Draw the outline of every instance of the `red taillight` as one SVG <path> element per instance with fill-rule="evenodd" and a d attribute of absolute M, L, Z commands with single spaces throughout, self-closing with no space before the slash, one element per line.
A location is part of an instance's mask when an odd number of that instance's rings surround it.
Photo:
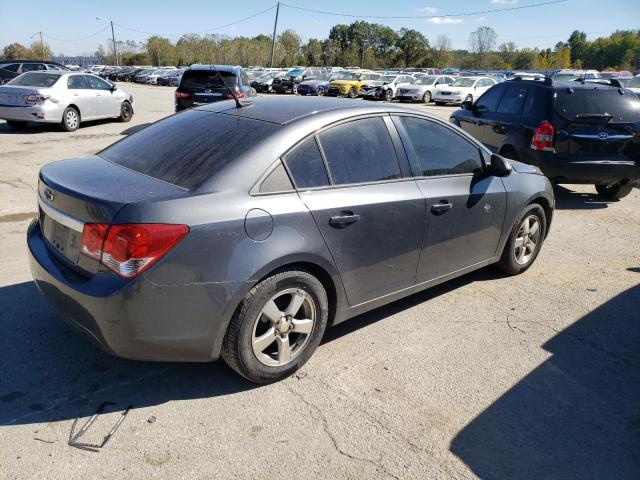
<path fill-rule="evenodd" d="M 246 96 L 244 92 L 237 92 L 236 95 L 236 97 L 240 99 L 241 98 L 245 98 Z M 232 99 L 234 98 L 232 94 L 231 93 L 227 93 L 226 96 L 227 99 Z"/>
<path fill-rule="evenodd" d="M 192 94 L 181 92 L 176 91 L 175 94 L 175 98 L 177 99 L 186 98 L 190 98 Z"/>
<path fill-rule="evenodd" d="M 552 124 L 545 120 L 539 124 L 534 133 L 530 147 L 532 149 L 540 151 L 552 151 L 554 142 L 555 130 Z"/>
<path fill-rule="evenodd" d="M 31 94 L 27 95 L 26 100 L 29 103 L 44 103 L 47 99 L 51 98 L 49 96 L 45 95 L 34 94 Z"/>
<path fill-rule="evenodd" d="M 189 227 L 185 225 L 161 224 L 125 224 L 108 226 L 104 224 L 86 224 L 83 233 L 83 239 L 82 252 L 92 258 L 99 259 L 101 263 L 118 275 L 127 278 L 132 278 L 140 274 L 174 247 L 189 233 Z"/>

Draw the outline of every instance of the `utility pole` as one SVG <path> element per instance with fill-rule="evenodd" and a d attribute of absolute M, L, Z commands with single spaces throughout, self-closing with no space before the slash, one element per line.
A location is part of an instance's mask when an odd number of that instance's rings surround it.
<path fill-rule="evenodd" d="M 39 32 L 40 37 L 41 47 L 42 59 L 43 61 L 46 60 L 45 57 L 45 53 L 43 40 L 42 31 Z"/>
<path fill-rule="evenodd" d="M 275 19 L 273 32 L 272 39 L 271 58 L 270 61 L 270 68 L 273 68 L 275 49 L 276 36 L 277 26 L 279 11 L 280 2 L 278 0 L 277 5 Z"/>
<path fill-rule="evenodd" d="M 365 42 L 363 39 L 362 44 L 361 62 L 361 69 L 365 68 L 364 67 L 364 63 L 365 49 Z"/>
<path fill-rule="evenodd" d="M 116 64 L 116 66 L 119 66 L 118 56 L 117 54 L 115 37 L 114 30 L 113 22 L 111 19 L 110 24 L 111 24 L 112 38 L 114 53 Z"/>

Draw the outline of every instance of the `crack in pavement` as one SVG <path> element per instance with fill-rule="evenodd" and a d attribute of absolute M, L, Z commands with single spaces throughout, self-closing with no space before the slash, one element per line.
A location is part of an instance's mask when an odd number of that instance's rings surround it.
<path fill-rule="evenodd" d="M 293 389 L 289 384 L 287 380 L 283 381 L 283 383 L 288 390 L 319 416 L 323 426 L 324 431 L 330 440 L 336 452 L 352 460 L 367 463 L 373 465 L 377 471 L 381 471 L 388 476 L 396 480 L 400 480 L 400 478 L 388 470 L 382 465 L 375 461 L 368 458 L 360 457 L 351 454 L 340 447 L 336 438 L 329 428 L 327 419 L 320 407 L 308 401 L 300 394 Z"/>

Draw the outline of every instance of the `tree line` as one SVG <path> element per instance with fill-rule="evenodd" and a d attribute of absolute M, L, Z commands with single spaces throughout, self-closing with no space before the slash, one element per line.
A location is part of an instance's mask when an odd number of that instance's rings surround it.
<path fill-rule="evenodd" d="M 575 30 L 565 42 L 558 42 L 553 49 L 520 48 L 513 42 L 498 43 L 498 36 L 490 26 L 482 26 L 470 34 L 467 49 L 452 49 L 449 37 L 440 34 L 432 43 L 418 30 L 403 28 L 397 31 L 383 25 L 361 21 L 356 21 L 350 24 L 339 24 L 332 27 L 326 40 L 311 38 L 305 44 L 298 33 L 290 29 L 285 30 L 277 36 L 273 66 L 286 67 L 297 65 L 330 66 L 363 66 L 368 68 L 436 67 L 455 66 L 463 69 L 542 70 L 565 68 L 586 68 L 636 71 L 640 69 L 640 31 L 617 31 L 608 36 L 589 41 L 585 33 Z M 246 66 L 255 65 L 266 66 L 270 64 L 272 41 L 270 36 L 262 34 L 252 37 L 242 36 L 231 38 L 220 35 L 204 35 L 189 34 L 181 37 L 175 42 L 161 36 L 150 36 L 144 43 L 128 40 L 115 42 L 120 65 L 187 65 L 198 63 L 235 64 Z M 3 59 L 41 58 L 44 49 L 45 57 L 50 59 L 51 51 L 48 46 L 35 42 L 28 47 L 13 43 L 3 48 Z M 95 53 L 103 64 L 116 64 L 111 42 L 107 42 L 106 47 L 101 45 Z"/>

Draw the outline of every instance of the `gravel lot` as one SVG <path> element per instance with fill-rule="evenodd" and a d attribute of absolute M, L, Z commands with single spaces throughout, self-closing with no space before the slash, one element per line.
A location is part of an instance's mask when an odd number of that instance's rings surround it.
<path fill-rule="evenodd" d="M 173 112 L 171 88 L 123 85 L 136 99 L 136 115 L 131 123 L 94 122 L 69 135 L 53 126 L 33 127 L 17 134 L 0 120 L 0 366 L 0 478 L 111 478 L 300 478 L 371 479 L 482 478 L 537 479 L 640 478 L 640 189 L 616 204 L 600 201 L 589 186 L 557 187 L 558 208 L 550 234 L 536 264 L 523 275 L 508 279 L 486 269 L 398 302 L 329 330 L 324 342 L 302 371 L 286 381 L 261 388 L 242 380 L 222 364 L 167 364 L 124 361 L 100 352 L 69 332 L 30 282 L 24 232 L 36 209 L 35 190 L 38 168 L 49 161 L 91 154 L 143 125 Z M 98 443 L 128 404 L 134 407 L 103 452 L 91 453 L 65 445 L 75 416 L 89 417 L 102 401 L 112 401 L 86 438 Z M 452 108 L 417 106 L 447 117 Z"/>

